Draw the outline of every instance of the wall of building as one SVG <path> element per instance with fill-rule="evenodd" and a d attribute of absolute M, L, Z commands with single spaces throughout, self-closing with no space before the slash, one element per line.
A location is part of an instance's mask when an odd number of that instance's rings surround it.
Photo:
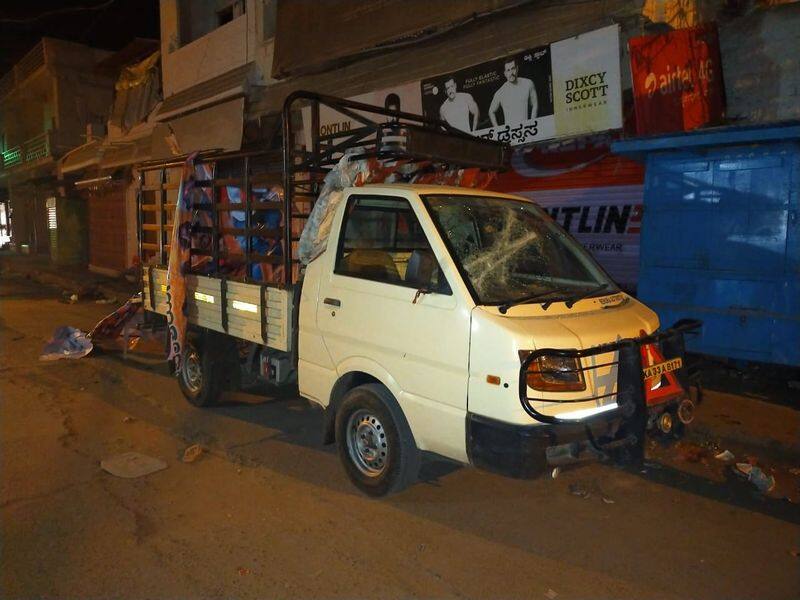
<path fill-rule="evenodd" d="M 185 44 L 181 37 L 182 25 L 181 0 L 161 0 L 160 6 L 163 84 L 164 96 L 167 97 L 249 63 L 255 63 L 255 79 L 261 83 L 267 82 L 272 62 L 272 33 L 267 30 L 269 21 L 264 11 L 274 10 L 274 0 L 246 0 L 246 9 L 244 14 L 196 39 Z M 202 14 L 216 19 L 216 10 L 221 6 L 230 2 L 214 0 L 192 3 L 192 16 L 198 20 Z"/>
<path fill-rule="evenodd" d="M 86 124 L 103 125 L 107 119 L 113 99 L 113 83 L 111 79 L 104 80 L 74 71 L 61 71 L 56 79 L 57 98 L 56 125 L 58 137 L 59 150 L 65 151 L 86 142 Z"/>
<path fill-rule="evenodd" d="M 658 2 L 635 0 L 612 0 L 571 4 L 568 9 L 560 2 L 533 3 L 458 28 L 443 35 L 394 50 L 376 54 L 318 73 L 284 79 L 268 87 L 252 109 L 255 114 L 273 113 L 279 110 L 284 98 L 293 90 L 304 89 L 349 97 L 477 64 L 495 57 L 576 35 L 613 23 L 620 23 L 623 35 L 622 72 L 622 89 L 632 87 L 626 38 L 675 27 L 685 27 L 709 20 L 718 21 L 727 105 L 727 117 L 733 122 L 745 124 L 772 122 L 800 118 L 800 2 L 765 8 L 764 3 L 748 2 L 735 5 L 717 0 L 680 2 L 691 8 L 685 22 L 659 23 L 657 18 L 675 11 L 652 11 Z M 645 26 L 649 18 L 656 19 L 657 25 L 652 29 Z"/>
<path fill-rule="evenodd" d="M 94 72 L 94 65 L 111 53 L 78 44 L 45 38 L 42 43 L 44 48 L 44 62 L 41 68 L 19 83 L 0 105 L 0 129 L 6 133 L 6 146 L 11 147 L 21 144 L 47 131 L 57 130 L 52 140 L 55 147 L 50 152 L 57 154 L 85 142 L 86 123 L 103 123 L 107 116 L 113 96 L 113 79 Z"/>
<path fill-rule="evenodd" d="M 772 122 L 800 118 L 800 3 L 776 7 L 768 11 L 758 10 L 720 26 L 720 42 L 723 66 L 723 74 L 727 99 L 727 115 L 729 119 L 749 123 Z"/>
<path fill-rule="evenodd" d="M 45 49 L 48 71 L 53 74 L 55 88 L 54 125 L 59 134 L 56 140 L 63 150 L 85 143 L 86 125 L 90 123 L 101 124 L 106 121 L 112 102 L 114 81 L 113 77 L 97 73 L 94 68 L 99 61 L 110 56 L 111 52 L 60 40 L 45 39 Z"/>
<path fill-rule="evenodd" d="M 294 90 L 303 89 L 344 97 L 349 97 L 467 67 L 501 56 L 552 42 L 616 23 L 621 23 L 625 32 L 638 20 L 641 10 L 641 2 L 628 0 L 610 0 L 602 2 L 583 2 L 571 4 L 567 10 L 561 3 L 531 3 L 461 27 L 434 38 L 361 59 L 338 68 L 332 68 L 319 73 L 282 80 L 266 88 L 262 96 L 252 107 L 253 114 L 268 114 L 278 112 L 286 96 Z"/>
<path fill-rule="evenodd" d="M 6 147 L 10 148 L 21 144 L 46 130 L 52 129 L 54 125 L 55 110 L 54 108 L 56 91 L 53 78 L 47 70 L 41 70 L 30 78 L 24 85 L 3 100 L 0 106 L 0 128 L 6 133 Z"/>

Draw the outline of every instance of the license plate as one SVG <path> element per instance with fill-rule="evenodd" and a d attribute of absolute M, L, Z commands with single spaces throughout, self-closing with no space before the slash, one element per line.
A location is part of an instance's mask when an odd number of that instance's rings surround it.
<path fill-rule="evenodd" d="M 682 367 L 682 359 L 679 357 L 644 368 L 643 371 L 645 378 L 649 379 L 673 371 Z"/>

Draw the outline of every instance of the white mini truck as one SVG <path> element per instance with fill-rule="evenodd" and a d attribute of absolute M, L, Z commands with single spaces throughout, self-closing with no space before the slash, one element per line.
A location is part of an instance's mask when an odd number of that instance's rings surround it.
<path fill-rule="evenodd" d="M 516 477 L 534 477 L 554 465 L 592 455 L 627 461 L 641 460 L 647 417 L 640 345 L 655 343 L 682 379 L 682 330 L 659 332 L 656 313 L 619 289 L 583 248 L 531 200 L 487 191 L 430 185 L 383 184 L 348 188 L 334 210 L 326 249 L 300 272 L 296 282 L 274 285 L 203 274 L 186 275 L 190 342 L 177 375 L 184 394 L 193 403 L 204 407 L 217 401 L 224 387 L 259 380 L 298 386 L 300 395 L 324 409 L 324 442 L 336 442 L 346 472 L 356 487 L 373 496 L 400 490 L 416 479 L 422 451 Z M 148 311 L 165 314 L 166 269 L 150 264 L 144 268 L 144 305 Z"/>

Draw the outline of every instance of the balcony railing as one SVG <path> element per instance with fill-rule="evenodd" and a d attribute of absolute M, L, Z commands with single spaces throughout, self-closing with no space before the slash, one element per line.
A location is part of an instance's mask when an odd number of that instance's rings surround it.
<path fill-rule="evenodd" d="M 11 148 L 2 152 L 2 165 L 0 165 L 0 169 L 5 170 L 28 163 L 32 163 L 41 159 L 52 155 L 52 150 L 51 145 L 54 132 L 48 131 L 34 137 L 28 140 L 22 144 Z"/>
<path fill-rule="evenodd" d="M 50 132 L 46 132 L 30 139 L 25 144 L 25 161 L 29 162 L 41 159 L 50 155 Z"/>
<path fill-rule="evenodd" d="M 21 146 L 18 146 L 2 152 L 2 168 L 7 169 L 12 167 L 22 162 L 22 158 L 23 154 Z"/>

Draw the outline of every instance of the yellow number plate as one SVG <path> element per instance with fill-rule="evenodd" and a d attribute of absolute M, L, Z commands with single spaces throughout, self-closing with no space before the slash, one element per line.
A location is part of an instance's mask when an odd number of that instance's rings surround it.
<path fill-rule="evenodd" d="M 665 374 L 665 373 L 673 371 L 682 367 L 682 358 L 676 358 L 644 368 L 643 371 L 644 375 L 647 379 Z"/>

